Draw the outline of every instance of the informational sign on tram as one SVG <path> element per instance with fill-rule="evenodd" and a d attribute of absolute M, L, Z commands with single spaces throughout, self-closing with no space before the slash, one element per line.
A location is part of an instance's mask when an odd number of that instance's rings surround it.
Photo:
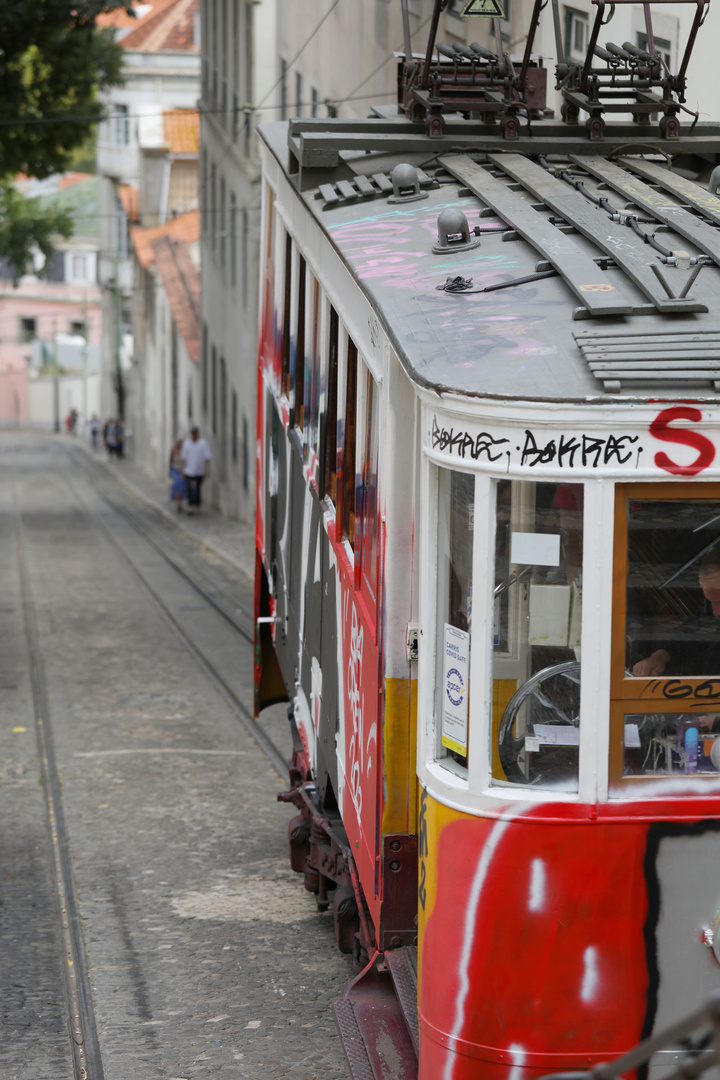
<path fill-rule="evenodd" d="M 444 627 L 442 732 L 441 737 L 443 746 L 463 756 L 467 756 L 469 661 L 469 634 L 464 631 L 446 623 Z"/>

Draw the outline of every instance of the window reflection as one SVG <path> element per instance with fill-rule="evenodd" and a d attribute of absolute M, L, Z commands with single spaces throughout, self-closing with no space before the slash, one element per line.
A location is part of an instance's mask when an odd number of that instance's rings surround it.
<path fill-rule="evenodd" d="M 679 675 L 698 677 L 720 674 L 720 501 L 702 500 L 629 500 L 627 506 L 628 539 L 627 548 L 626 629 L 626 667 L 634 676 L 649 677 Z"/>
<path fill-rule="evenodd" d="M 499 481 L 497 486 L 494 610 L 492 674 L 493 682 L 492 766 L 493 781 L 527 784 L 577 792 L 578 775 L 583 537 L 583 487 L 579 484 L 536 483 L 527 481 Z"/>

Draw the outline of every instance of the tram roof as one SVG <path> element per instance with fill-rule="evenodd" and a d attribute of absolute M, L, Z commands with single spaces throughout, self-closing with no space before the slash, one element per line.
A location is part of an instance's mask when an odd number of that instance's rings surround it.
<path fill-rule="evenodd" d="M 451 121 L 442 139 L 424 137 L 404 119 L 382 115 L 365 121 L 297 121 L 263 125 L 261 136 L 367 296 L 414 381 L 442 393 L 556 401 L 643 398 L 662 392 L 685 398 L 716 398 L 720 393 L 720 199 L 707 191 L 707 176 L 720 159 L 720 124 L 703 124 L 673 143 L 653 140 L 635 124 L 615 124 L 601 145 L 568 135 L 568 128 L 554 121 L 535 122 L 531 135 L 509 143 L 491 129 L 477 134 L 467 121 Z M 458 209 L 466 216 L 474 246 L 464 250 L 437 251 L 439 214 Z M 401 162 L 419 169 L 421 199 L 394 202 L 390 173 Z M 437 288 L 456 276 L 473 282 L 469 290 L 455 294 Z M 538 274 L 547 275 L 500 289 L 492 287 Z"/>

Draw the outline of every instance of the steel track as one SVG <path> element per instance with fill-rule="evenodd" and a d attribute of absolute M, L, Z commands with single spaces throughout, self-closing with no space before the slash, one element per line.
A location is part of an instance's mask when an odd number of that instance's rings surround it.
<path fill-rule="evenodd" d="M 17 488 L 16 458 L 13 451 L 12 489 L 18 557 L 18 568 L 29 657 L 37 743 L 49 831 L 62 956 L 65 996 L 70 1028 L 75 1080 L 105 1080 L 77 905 L 69 840 L 65 818 L 61 785 L 58 771 L 43 658 L 37 628 L 34 603 L 27 558 L 24 528 Z"/>
<path fill-rule="evenodd" d="M 83 455 L 82 466 L 90 483 L 107 505 L 126 520 L 186 582 L 200 595 L 250 644 L 254 644 L 253 633 L 249 632 L 208 592 L 201 587 L 198 583 L 166 550 L 167 537 L 163 535 L 163 543 L 158 542 L 141 522 L 139 516 L 116 502 L 105 492 L 90 474 L 90 470 L 83 467 L 87 462 Z M 194 573 L 205 580 L 218 593 L 226 599 L 235 612 L 239 612 L 249 620 L 252 628 L 253 614 L 223 586 L 182 552 L 181 557 Z M 79 459 L 76 452 L 66 451 L 76 463 Z M 90 461 L 90 465 L 99 471 L 101 467 Z M 178 547 L 173 545 L 178 552 Z"/>
<path fill-rule="evenodd" d="M 71 477 L 62 475 L 77 500 L 95 521 L 118 553 L 144 587 L 161 615 L 181 641 L 246 730 L 266 756 L 277 773 L 284 781 L 288 781 L 288 762 L 242 702 L 203 652 L 189 636 L 145 575 L 125 550 L 101 516 L 87 503 Z M 162 555 L 171 567 L 248 641 L 252 643 L 252 639 L 217 603 L 208 593 L 170 558 L 144 528 L 132 520 L 132 514 L 119 507 L 90 480 L 94 490 L 112 510 L 126 520 L 151 547 Z"/>

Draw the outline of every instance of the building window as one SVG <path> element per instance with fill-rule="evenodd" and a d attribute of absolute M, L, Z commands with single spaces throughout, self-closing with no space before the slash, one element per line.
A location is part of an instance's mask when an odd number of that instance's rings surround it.
<path fill-rule="evenodd" d="M 254 70 L 254 26 L 253 3 L 245 3 L 245 102 L 249 105 L 254 101 L 254 88 L 253 84 Z M 244 134 L 245 152 L 246 156 L 250 156 L 251 150 L 252 122 L 252 115 L 249 110 L 245 112 Z"/>
<path fill-rule="evenodd" d="M 87 259 L 85 255 L 79 254 L 73 254 L 72 259 L 72 276 L 74 281 L 86 281 L 88 276 L 87 271 Z"/>
<path fill-rule="evenodd" d="M 20 317 L 19 340 L 22 343 L 29 343 L 37 338 L 37 320 L 33 317 Z"/>
<path fill-rule="evenodd" d="M 280 119 L 283 120 L 287 119 L 288 107 L 288 98 L 287 75 L 288 66 L 286 61 L 281 58 L 280 63 L 281 68 L 280 75 Z"/>
<path fill-rule="evenodd" d="M 208 409 L 208 330 L 206 322 L 203 326 L 202 343 L 202 410 L 206 416 Z"/>
<path fill-rule="evenodd" d="M 129 108 L 125 105 L 116 105 L 113 120 L 113 125 L 114 143 L 118 146 L 126 146 L 130 145 L 130 127 Z"/>
<path fill-rule="evenodd" d="M 85 337 L 86 333 L 86 325 L 84 321 L 71 321 L 69 325 L 69 333 L 74 336 L 80 336 Z"/>
<path fill-rule="evenodd" d="M 236 288 L 237 282 L 237 203 L 235 194 L 231 192 L 230 203 L 230 274 L 231 286 Z"/>
<path fill-rule="evenodd" d="M 249 489 L 249 470 L 248 423 L 246 415 L 243 413 L 243 432 L 242 455 L 242 464 L 243 488 L 246 493 Z"/>
<path fill-rule="evenodd" d="M 207 220 L 208 204 L 208 168 L 207 151 L 203 147 L 202 154 L 202 177 L 200 193 L 201 209 L 201 231 L 204 237 L 207 233 L 208 224 Z"/>
<path fill-rule="evenodd" d="M 217 171 L 214 163 L 211 167 L 210 192 L 210 221 L 211 243 L 213 253 L 216 248 L 217 225 L 216 218 L 217 205 L 216 198 L 216 175 Z"/>
<path fill-rule="evenodd" d="M 213 344 L 212 351 L 211 378 L 211 403 L 212 425 L 212 431 L 213 435 L 217 435 L 217 355 L 216 348 Z"/>
<path fill-rule="evenodd" d="M 589 33 L 589 22 L 587 14 L 570 8 L 565 8 L 565 44 L 566 60 L 577 64 L 584 63 L 587 52 Z"/>
<path fill-rule="evenodd" d="M 233 389 L 231 400 L 231 430 L 232 434 L 231 443 L 231 453 L 233 462 L 237 465 L 238 457 L 238 402 L 237 393 Z"/>
<path fill-rule="evenodd" d="M 655 54 L 659 56 L 663 60 L 670 71 L 673 71 L 672 60 L 672 45 L 670 40 L 654 37 Z M 647 33 L 637 33 L 637 46 L 642 50 L 647 51 L 648 45 Z"/>
<path fill-rule="evenodd" d="M 220 265 L 224 270 L 226 263 L 226 186 L 224 177 L 221 177 L 220 182 Z"/>
<path fill-rule="evenodd" d="M 303 79 L 301 73 L 296 73 L 295 85 L 296 91 L 296 117 L 302 117 L 302 109 Z"/>
<path fill-rule="evenodd" d="M 242 301 L 243 309 L 247 311 L 249 299 L 249 283 L 248 278 L 249 256 L 249 219 L 247 210 L 243 208 L 242 215 Z"/>

